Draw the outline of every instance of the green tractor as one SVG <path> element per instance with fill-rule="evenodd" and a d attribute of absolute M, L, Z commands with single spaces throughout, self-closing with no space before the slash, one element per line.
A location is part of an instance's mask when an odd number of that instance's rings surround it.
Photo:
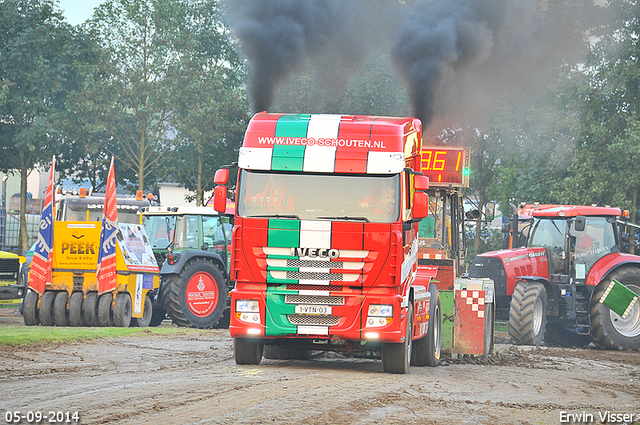
<path fill-rule="evenodd" d="M 163 207 L 151 206 L 142 211 L 142 221 L 160 269 L 160 287 L 155 295 L 153 308 L 154 314 L 151 320 L 151 326 L 158 326 L 167 315 L 176 325 L 206 329 L 216 326 L 222 318 L 229 304 L 229 293 L 232 289 L 228 274 L 230 258 L 229 250 L 232 226 L 229 222 L 229 218 L 208 207 Z"/>

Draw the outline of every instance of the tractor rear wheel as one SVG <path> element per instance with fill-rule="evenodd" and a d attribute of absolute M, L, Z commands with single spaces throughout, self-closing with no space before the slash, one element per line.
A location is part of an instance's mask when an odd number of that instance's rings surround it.
<path fill-rule="evenodd" d="M 83 292 L 73 292 L 69 300 L 69 325 L 73 327 L 79 327 L 84 326 L 82 315 L 83 311 L 82 310 L 84 298 Z"/>
<path fill-rule="evenodd" d="M 103 327 L 109 327 L 113 326 L 113 317 L 111 309 L 113 298 L 113 293 L 103 293 L 99 298 L 98 303 L 97 318 L 97 322 L 98 326 Z"/>
<path fill-rule="evenodd" d="M 516 283 L 510 306 L 508 326 L 509 334 L 514 344 L 538 346 L 542 344 L 545 333 L 546 326 L 547 298 L 546 290 L 543 284 L 536 282 L 522 280 Z"/>
<path fill-rule="evenodd" d="M 412 334 L 413 328 L 412 324 L 413 316 L 413 308 L 411 303 L 409 303 L 406 315 L 406 321 L 405 338 L 403 342 L 397 343 L 383 343 L 382 348 L 382 362 L 384 372 L 399 374 L 405 374 L 409 372 L 410 360 L 412 356 Z"/>
<path fill-rule="evenodd" d="M 55 298 L 57 293 L 54 291 L 45 291 L 42 296 L 40 302 L 39 312 L 40 322 L 43 326 L 53 326 L 54 324 L 53 306 Z"/>
<path fill-rule="evenodd" d="M 256 365 L 260 363 L 263 357 L 264 345 L 264 341 L 257 338 L 239 338 L 235 337 L 233 342 L 234 350 L 234 355 L 236 364 L 245 364 Z"/>
<path fill-rule="evenodd" d="M 441 347 L 441 325 L 442 319 L 440 298 L 438 288 L 430 282 L 429 287 L 429 291 L 431 294 L 431 300 L 429 310 L 429 318 L 427 335 L 418 340 L 413 342 L 413 346 L 411 360 L 411 365 L 420 366 L 436 366 L 439 364 Z"/>
<path fill-rule="evenodd" d="M 131 323 L 132 317 L 132 304 L 130 295 L 126 292 L 121 292 L 116 294 L 116 298 L 113 307 L 113 325 L 116 327 L 129 327 Z"/>
<path fill-rule="evenodd" d="M 23 306 L 23 312 L 22 312 L 25 325 L 28 326 L 35 326 L 39 324 L 39 317 L 37 305 L 39 297 L 38 293 L 32 290 L 29 290 L 26 295 L 24 299 Z"/>
<path fill-rule="evenodd" d="M 98 296 L 97 292 L 88 292 L 83 303 L 83 321 L 85 325 L 91 327 L 98 326 L 97 315 L 98 300 Z"/>
<path fill-rule="evenodd" d="M 215 326 L 221 318 L 227 303 L 227 290 L 225 280 L 220 270 L 211 262 L 201 258 L 195 258 L 187 263 L 180 273 L 167 276 L 163 290 L 163 303 L 167 313 L 174 323 L 179 326 L 209 329 Z"/>
<path fill-rule="evenodd" d="M 613 272 L 596 287 L 592 295 L 590 307 L 591 325 L 591 339 L 599 346 L 606 349 L 623 350 L 640 350 L 640 303 L 636 302 L 624 319 L 599 301 L 613 278 L 640 296 L 640 270 L 636 268 L 626 267 Z"/>

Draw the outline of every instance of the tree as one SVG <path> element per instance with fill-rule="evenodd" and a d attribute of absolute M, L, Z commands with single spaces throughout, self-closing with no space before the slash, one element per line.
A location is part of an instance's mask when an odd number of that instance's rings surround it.
<path fill-rule="evenodd" d="M 169 83 L 175 85 L 176 105 L 174 120 L 178 144 L 174 160 L 167 169 L 174 180 L 193 191 L 197 206 L 205 204 L 204 192 L 213 189 L 214 172 L 221 166 L 235 161 L 249 118 L 248 103 L 243 86 L 245 75 L 244 64 L 237 54 L 222 16 L 219 2 L 215 0 L 206 0 L 191 3 L 188 11 L 191 24 L 185 42 L 185 50 L 190 52 L 171 70 Z"/>
<path fill-rule="evenodd" d="M 75 66 L 78 52 L 77 35 L 71 26 L 65 23 L 61 14 L 52 0 L 6 0 L 0 2 L 0 141 L 2 156 L 2 171 L 19 170 L 21 182 L 20 236 L 18 249 L 21 253 L 26 247 L 28 239 L 26 228 L 26 215 L 27 175 L 38 165 L 49 166 L 53 154 L 62 150 L 62 135 L 57 123 L 70 91 L 76 88 L 79 80 L 78 70 Z"/>

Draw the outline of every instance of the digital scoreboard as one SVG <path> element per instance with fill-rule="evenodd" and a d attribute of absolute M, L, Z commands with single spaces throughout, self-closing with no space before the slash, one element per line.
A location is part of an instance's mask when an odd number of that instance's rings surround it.
<path fill-rule="evenodd" d="M 469 187 L 469 174 L 470 152 L 469 148 L 461 147 L 429 147 L 423 146 L 421 156 L 421 172 L 428 177 L 430 186 L 446 186 L 450 185 L 462 187 Z"/>

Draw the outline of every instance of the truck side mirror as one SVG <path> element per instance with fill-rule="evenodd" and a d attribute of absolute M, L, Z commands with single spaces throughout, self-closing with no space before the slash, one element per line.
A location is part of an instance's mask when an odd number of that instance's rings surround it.
<path fill-rule="evenodd" d="M 217 185 L 214 190 L 214 203 L 213 201 L 214 210 L 221 213 L 226 213 L 227 193 L 227 185 Z"/>
<path fill-rule="evenodd" d="M 415 192 L 413 198 L 413 202 L 412 213 L 413 219 L 420 219 L 424 218 L 428 216 L 428 207 L 429 203 L 428 196 L 425 192 Z"/>
<path fill-rule="evenodd" d="M 429 181 L 428 177 L 420 175 L 415 175 L 414 178 L 414 186 L 416 191 L 421 191 L 428 190 L 429 188 Z"/>
<path fill-rule="evenodd" d="M 586 217 L 584 216 L 577 216 L 575 219 L 574 223 L 574 227 L 575 231 L 581 232 L 585 230 L 586 224 Z"/>
<path fill-rule="evenodd" d="M 229 177 L 229 169 L 224 168 L 222 169 L 217 170 L 214 176 L 214 183 L 217 184 L 222 185 L 226 185 L 228 181 Z"/>

